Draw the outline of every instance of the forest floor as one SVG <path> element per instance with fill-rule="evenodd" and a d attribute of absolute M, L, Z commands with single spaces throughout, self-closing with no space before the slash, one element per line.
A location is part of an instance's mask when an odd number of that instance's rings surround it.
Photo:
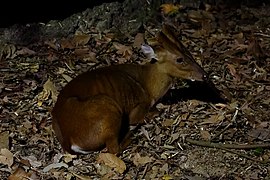
<path fill-rule="evenodd" d="M 131 143 L 118 158 L 104 152 L 96 152 L 86 155 L 72 156 L 68 154 L 64 154 L 52 129 L 50 112 L 53 107 L 59 92 L 67 82 L 79 74 L 91 69 L 112 64 L 129 63 L 142 63 L 146 61 L 137 45 L 141 42 L 140 35 L 150 33 L 155 34 L 157 29 L 152 23 L 147 24 L 145 32 L 119 39 L 111 32 L 99 32 L 93 28 L 86 33 L 77 31 L 68 38 L 64 38 L 60 40 L 50 39 L 25 45 L 10 44 L 1 44 L 0 59 L 0 179 L 54 179 L 181 179 L 185 180 L 214 179 L 253 179 L 270 179 L 269 147 L 270 137 L 270 6 L 256 7 L 252 8 L 244 6 L 233 9 L 220 8 L 207 6 L 201 9 L 190 9 L 168 4 L 163 7 L 163 13 L 174 25 L 179 31 L 179 37 L 199 64 L 205 69 L 214 85 L 228 98 L 228 102 L 219 101 L 206 87 L 195 82 L 179 81 L 174 87 L 157 105 L 159 114 L 134 131 L 134 136 Z M 230 144 L 237 149 L 230 149 L 219 144 Z M 171 95 L 176 91 L 176 95 Z M 219 143 L 214 145 L 210 143 Z"/>

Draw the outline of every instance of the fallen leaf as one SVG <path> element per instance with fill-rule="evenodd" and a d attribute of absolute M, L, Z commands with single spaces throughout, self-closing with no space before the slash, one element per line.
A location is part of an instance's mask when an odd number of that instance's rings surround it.
<path fill-rule="evenodd" d="M 224 120 L 225 118 L 223 114 L 214 114 L 216 115 L 211 115 L 210 117 L 205 119 L 201 124 L 200 122 L 200 125 L 209 124 L 217 124 Z"/>
<path fill-rule="evenodd" d="M 137 35 L 136 35 L 133 43 L 133 47 L 135 47 L 139 49 L 141 48 L 141 45 L 145 43 L 144 40 L 144 34 L 142 33 L 137 33 Z"/>
<path fill-rule="evenodd" d="M 230 64 L 227 64 L 228 70 L 229 68 L 230 74 L 237 80 L 235 81 L 239 81 L 240 80 L 240 76 L 238 75 L 234 66 Z"/>
<path fill-rule="evenodd" d="M 64 49 L 74 49 L 75 47 L 72 40 L 68 39 L 62 39 L 60 43 L 61 48 Z"/>
<path fill-rule="evenodd" d="M 153 158 L 152 158 L 148 156 L 141 157 L 139 153 L 136 153 L 133 159 L 133 163 L 137 166 L 144 165 L 153 161 Z"/>
<path fill-rule="evenodd" d="M 48 79 L 43 86 L 43 90 L 38 96 L 38 106 L 42 106 L 43 102 L 45 101 L 49 98 L 50 94 L 52 99 L 54 102 L 57 100 L 57 91 L 54 84 L 53 83 L 50 79 Z"/>
<path fill-rule="evenodd" d="M 0 135 L 0 149 L 8 149 L 9 147 L 9 132 L 7 131 L 3 131 L 5 132 L 1 132 Z"/>
<path fill-rule="evenodd" d="M 31 129 L 33 127 L 31 122 L 26 119 L 25 118 L 24 122 L 22 122 L 23 127 L 25 127 L 27 129 Z"/>
<path fill-rule="evenodd" d="M 160 171 L 167 173 L 169 172 L 169 167 L 168 163 L 165 163 L 160 169 Z"/>
<path fill-rule="evenodd" d="M 17 51 L 16 50 L 16 55 L 34 55 L 37 53 L 35 51 L 28 49 L 30 48 L 24 47 L 23 48 Z"/>
<path fill-rule="evenodd" d="M 8 180 L 19 180 L 34 179 L 39 179 L 34 171 L 31 171 L 27 172 L 23 169 L 20 167 L 18 168 L 17 168 L 15 172 L 8 177 Z"/>
<path fill-rule="evenodd" d="M 200 133 L 201 136 L 203 140 L 210 140 L 211 139 L 211 135 L 210 135 L 209 131 L 205 130 L 201 130 Z"/>
<path fill-rule="evenodd" d="M 45 41 L 44 44 L 47 45 L 51 48 L 57 51 L 58 51 L 60 46 L 57 42 L 56 44 L 56 40 L 55 39 L 50 41 Z"/>
<path fill-rule="evenodd" d="M 248 135 L 254 139 L 259 139 L 263 141 L 269 141 L 270 139 L 270 130 L 266 128 L 264 128 L 258 127 L 260 128 L 252 129 L 252 130 L 248 132 Z"/>
<path fill-rule="evenodd" d="M 162 4 L 160 7 L 161 13 L 162 11 L 164 15 L 170 15 L 178 12 L 180 8 L 184 7 L 183 6 L 179 4 L 176 5 L 171 3 L 167 3 L 169 4 Z"/>
<path fill-rule="evenodd" d="M 243 32 L 239 32 L 239 33 L 233 35 L 233 38 L 236 39 L 239 44 L 243 44 L 244 42 L 244 33 Z"/>
<path fill-rule="evenodd" d="M 97 63 L 96 54 L 97 53 L 92 52 L 88 52 L 87 55 L 86 54 L 83 58 L 84 61 L 89 61 L 95 63 Z"/>
<path fill-rule="evenodd" d="M 0 45 L 0 60 L 5 59 L 11 58 L 12 60 L 15 56 L 16 58 L 16 52 L 15 54 L 16 48 L 13 44 L 3 44 L 5 45 Z"/>
<path fill-rule="evenodd" d="M 68 153 L 64 154 L 64 162 L 66 163 L 70 163 L 68 162 L 74 161 L 72 160 L 78 156 L 76 155 L 72 155 Z"/>
<path fill-rule="evenodd" d="M 45 173 L 51 170 L 51 169 L 62 168 L 60 167 L 68 168 L 68 165 L 65 163 L 55 163 L 51 164 L 47 166 L 43 169 L 43 173 L 44 171 Z"/>
<path fill-rule="evenodd" d="M 264 56 L 264 53 L 262 48 L 259 42 L 256 38 L 252 38 L 252 39 L 247 49 L 247 54 L 259 58 Z"/>
<path fill-rule="evenodd" d="M 7 99 L 10 99 L 6 96 L 2 99 L 4 103 L 8 103 L 10 101 Z"/>
<path fill-rule="evenodd" d="M 268 128 L 269 130 L 270 126 L 270 122 L 268 121 L 262 121 L 264 122 L 260 122 L 257 126 L 257 128 Z"/>
<path fill-rule="evenodd" d="M 76 173 L 73 172 L 71 173 L 79 179 L 82 180 L 91 180 L 92 179 L 91 176 L 86 176 L 80 175 Z"/>
<path fill-rule="evenodd" d="M 124 57 L 124 58 L 128 60 L 128 58 L 129 60 L 132 54 L 132 50 L 130 46 L 126 46 L 116 42 L 114 42 L 113 45 L 116 49 L 118 51 L 115 53 L 120 54 Z"/>
<path fill-rule="evenodd" d="M 26 156 L 28 157 L 23 157 L 24 160 L 28 160 L 31 166 L 32 167 L 37 168 L 35 167 L 40 167 L 42 164 L 42 162 L 38 160 L 37 159 L 35 156 Z"/>
<path fill-rule="evenodd" d="M 192 10 L 191 9 L 188 13 L 188 16 L 191 21 L 196 22 L 201 22 L 203 20 L 203 16 L 200 11 Z"/>
<path fill-rule="evenodd" d="M 0 154 L 0 163 L 7 165 L 9 166 L 7 167 L 11 167 L 13 163 L 13 153 L 11 153 L 8 149 L 4 148 L 5 149 L 1 149 Z"/>
<path fill-rule="evenodd" d="M 180 137 L 180 133 L 179 132 L 171 134 L 169 143 L 172 143 Z"/>
<path fill-rule="evenodd" d="M 126 166 L 124 162 L 119 158 L 115 155 L 110 153 L 100 153 L 97 159 L 97 160 L 100 164 L 101 162 L 110 167 L 115 169 L 117 172 L 122 173 L 126 170 Z"/>
<path fill-rule="evenodd" d="M 89 41 L 91 36 L 87 34 L 78 34 L 80 35 L 75 35 L 73 39 L 74 44 L 77 46 L 82 45 L 82 46 L 86 45 Z"/>
<path fill-rule="evenodd" d="M 170 180 L 175 179 L 173 177 L 167 174 L 163 176 L 162 179 L 165 180 Z"/>
<path fill-rule="evenodd" d="M 149 141 L 151 140 L 149 134 L 147 130 L 142 126 L 141 129 L 141 131 L 144 135 Z"/>
<path fill-rule="evenodd" d="M 174 124 L 174 120 L 172 119 L 166 119 L 162 122 L 162 126 L 172 126 Z"/>
<path fill-rule="evenodd" d="M 73 78 L 65 74 L 62 74 L 62 77 L 68 82 L 70 82 L 72 79 Z"/>
<path fill-rule="evenodd" d="M 117 173 L 118 172 L 114 172 L 112 168 L 104 164 L 99 164 L 97 167 L 97 174 L 101 175 L 104 179 L 104 176 L 109 177 L 113 174 Z M 111 178 L 106 178 L 109 179 Z"/>
<path fill-rule="evenodd" d="M 74 50 L 74 54 L 79 57 L 82 57 L 88 54 L 89 50 L 89 48 L 78 48 Z"/>

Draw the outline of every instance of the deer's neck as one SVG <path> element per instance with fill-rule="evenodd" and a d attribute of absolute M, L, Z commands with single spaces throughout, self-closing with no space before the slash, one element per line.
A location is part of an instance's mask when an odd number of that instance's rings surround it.
<path fill-rule="evenodd" d="M 150 65 L 145 65 L 143 68 L 144 73 L 145 75 L 141 77 L 144 77 L 143 85 L 148 92 L 152 101 L 151 104 L 152 105 L 166 93 L 171 86 L 172 82 L 172 77 L 165 73 L 159 68 L 157 64 L 154 64 Z"/>

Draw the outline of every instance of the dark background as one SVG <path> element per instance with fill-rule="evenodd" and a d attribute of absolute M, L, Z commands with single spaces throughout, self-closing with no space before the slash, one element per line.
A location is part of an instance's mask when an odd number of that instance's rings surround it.
<path fill-rule="evenodd" d="M 52 0 L 39 0 L 33 1 L 27 0 L 29 1 L 23 0 L 18 1 L 8 0 L 2 0 L 0 8 L 0 28 L 6 28 L 12 25 L 17 24 L 35 23 L 42 22 L 46 23 L 51 20 L 62 20 L 76 13 L 84 11 L 88 8 L 92 8 L 95 6 L 100 5 L 104 3 L 114 2 L 119 1 L 117 2 L 122 2 L 125 0 L 78 0 L 74 1 Z M 206 2 L 212 4 L 224 4 L 228 6 L 232 6 L 244 4 L 250 7 L 258 5 L 262 5 L 264 3 L 269 3 L 269 0 L 185 0 L 191 2 Z M 156 1 L 160 1 L 160 3 L 177 3 L 175 2 L 181 3 L 181 0 L 149 0 L 150 4 Z M 134 0 L 137 1 L 142 1 L 140 0 Z"/>
<path fill-rule="evenodd" d="M 72 15 L 72 14 L 84 11 L 85 9 L 94 7 L 103 3 L 115 2 L 117 0 L 85 0 L 69 1 L 55 0 L 27 1 L 26 0 L 16 1 L 5 0 L 1 2 L 0 11 L 0 27 L 5 28 L 10 26 L 14 24 L 19 24 L 34 23 L 43 22 L 45 23 L 51 20 L 61 20 L 66 18 Z M 119 3 L 123 0 L 118 0 Z"/>

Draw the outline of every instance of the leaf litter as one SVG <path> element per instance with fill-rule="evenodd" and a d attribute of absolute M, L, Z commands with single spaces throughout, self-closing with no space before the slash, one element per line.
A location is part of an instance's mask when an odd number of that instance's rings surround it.
<path fill-rule="evenodd" d="M 119 63 L 143 63 L 144 59 L 139 51 L 139 45 L 144 42 L 141 32 L 126 41 L 116 39 L 113 43 L 114 35 L 110 32 L 96 35 L 96 29 L 88 33 L 76 32 L 73 37 L 59 40 L 50 39 L 25 46 L 13 44 L 1 44 L 0 59 L 0 75 L 1 79 L 0 88 L 0 116 L 1 126 L 0 139 L 1 143 L 0 162 L 1 179 L 19 179 L 23 177 L 31 179 L 49 179 L 53 177 L 57 179 L 192 179 L 200 178 L 205 179 L 269 179 L 270 167 L 254 160 L 269 160 L 270 154 L 269 148 L 237 150 L 238 154 L 222 149 L 197 146 L 186 140 L 187 137 L 194 141 L 230 144 L 235 145 L 261 144 L 270 142 L 269 121 L 270 83 L 269 79 L 270 63 L 269 53 L 270 45 L 268 19 L 263 17 L 269 17 L 269 7 L 252 8 L 243 6 L 229 10 L 225 8 L 205 4 L 205 9 L 195 9 L 191 10 L 182 5 L 164 4 L 161 8 L 164 17 L 172 21 L 179 31 L 181 40 L 195 58 L 209 74 L 216 87 L 229 95 L 230 103 L 224 103 L 198 100 L 192 97 L 172 97 L 178 99 L 177 103 L 169 104 L 162 100 L 158 105 L 159 115 L 151 119 L 135 133 L 131 143 L 120 157 L 102 152 L 95 152 L 88 155 L 71 156 L 63 154 L 51 128 L 51 120 L 50 111 L 54 104 L 58 93 L 65 84 L 80 73 L 99 67 Z M 203 90 L 196 88 L 194 94 L 201 94 Z"/>

